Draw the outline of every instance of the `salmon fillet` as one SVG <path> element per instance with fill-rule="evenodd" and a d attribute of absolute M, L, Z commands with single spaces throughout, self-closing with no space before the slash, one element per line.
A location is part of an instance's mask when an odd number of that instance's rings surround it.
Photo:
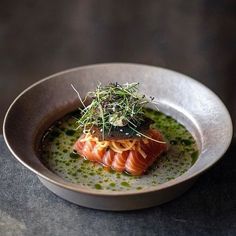
<path fill-rule="evenodd" d="M 114 151 L 110 145 L 109 147 L 109 142 L 106 142 L 103 146 L 99 141 L 87 140 L 85 138 L 86 134 L 82 134 L 80 138 L 76 142 L 73 147 L 75 151 L 87 159 L 91 161 L 97 162 L 116 171 L 121 172 L 126 172 L 132 175 L 142 175 L 157 159 L 161 154 L 167 150 L 167 144 L 163 143 L 164 139 L 160 132 L 155 129 L 149 129 L 146 135 L 151 138 L 155 140 L 162 141 L 162 143 L 157 142 L 150 139 L 142 138 L 136 139 L 133 146 L 129 150 L 121 151 Z M 120 145 L 119 140 L 114 140 L 113 145 L 116 141 L 115 146 Z"/>

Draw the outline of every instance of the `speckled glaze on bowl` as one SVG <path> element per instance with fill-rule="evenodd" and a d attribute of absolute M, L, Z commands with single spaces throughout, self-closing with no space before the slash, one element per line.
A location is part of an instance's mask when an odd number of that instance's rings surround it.
<path fill-rule="evenodd" d="M 39 179 L 46 187 L 59 196 L 67 200 L 82 206 L 106 210 L 129 210 L 149 207 L 169 201 L 180 195 L 190 187 L 199 175 L 220 159 L 227 149 L 232 139 L 232 123 L 228 112 L 224 105 L 216 95 L 202 84 L 182 74 L 169 70 L 152 66 L 118 63 L 102 64 L 81 67 L 61 72 L 46 78 L 32 85 L 18 96 L 12 104 L 6 114 L 3 126 L 4 138 L 10 150 L 17 159 L 25 166 L 38 175 Z M 98 190 L 67 182 L 46 168 L 39 160 L 37 150 L 41 138 L 46 129 L 56 120 L 79 105 L 78 98 L 71 88 L 71 83 L 75 86 L 83 97 L 89 91 L 94 90 L 99 80 L 103 85 L 112 82 L 124 83 L 129 82 L 139 82 L 141 92 L 147 95 L 156 97 L 159 102 L 159 109 L 166 114 L 170 115 L 184 125 L 192 134 L 195 138 L 199 147 L 200 155 L 195 164 L 185 173 L 179 177 L 157 186 L 137 191 L 129 191 L 113 192 L 106 190 Z"/>

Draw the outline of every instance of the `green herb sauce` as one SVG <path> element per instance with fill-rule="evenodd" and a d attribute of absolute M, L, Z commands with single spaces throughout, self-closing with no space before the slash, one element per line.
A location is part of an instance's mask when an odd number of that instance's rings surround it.
<path fill-rule="evenodd" d="M 80 132 L 75 130 L 76 126 L 76 119 L 79 118 L 79 114 L 74 112 L 67 115 L 50 127 L 43 138 L 40 150 L 41 154 L 41 160 L 45 165 L 48 168 L 56 174 L 68 181 L 90 188 L 101 190 L 119 191 L 142 190 L 151 186 L 159 185 L 177 177 L 184 173 L 194 164 L 198 157 L 198 152 L 197 145 L 191 134 L 187 131 L 185 127 L 172 118 L 164 114 L 150 109 L 146 109 L 145 113 L 147 117 L 153 120 L 155 122 L 151 125 L 159 130 L 160 130 L 170 145 L 168 152 L 160 157 L 149 169 L 143 176 L 131 176 L 124 173 L 120 173 L 104 168 L 99 164 L 84 159 L 84 158 L 73 152 L 73 145 L 80 136 Z"/>

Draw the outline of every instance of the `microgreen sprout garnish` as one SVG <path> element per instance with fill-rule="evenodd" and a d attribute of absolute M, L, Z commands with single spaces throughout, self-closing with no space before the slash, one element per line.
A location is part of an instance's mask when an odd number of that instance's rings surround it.
<path fill-rule="evenodd" d="M 82 101 L 81 97 L 79 93 L 71 83 L 71 86 L 76 93 L 77 93 L 78 97 L 84 108 L 86 107 L 83 100 Z"/>
<path fill-rule="evenodd" d="M 76 89 L 71 85 L 78 95 L 80 101 L 84 107 L 81 111 L 81 117 L 77 121 L 78 129 L 82 129 L 84 133 L 88 133 L 94 128 L 99 129 L 102 135 L 102 139 L 104 139 L 104 133 L 110 133 L 111 130 L 118 127 L 128 127 L 137 134 L 138 134 L 147 138 L 151 139 L 153 138 L 148 137 L 137 130 L 137 128 L 145 122 L 144 108 L 147 104 L 152 102 L 154 99 L 152 96 L 149 100 L 145 95 L 140 95 L 138 92 L 138 87 L 139 83 L 126 83 L 122 85 L 118 83 L 110 83 L 109 85 L 102 87 L 100 82 L 94 92 L 89 92 L 86 97 L 92 98 L 91 103 L 87 106 L 85 106 L 84 102 Z M 163 143 L 163 142 L 156 140 L 155 141 Z"/>

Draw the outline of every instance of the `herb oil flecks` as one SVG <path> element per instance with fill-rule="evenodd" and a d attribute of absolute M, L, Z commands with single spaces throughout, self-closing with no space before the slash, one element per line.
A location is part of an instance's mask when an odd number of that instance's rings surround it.
<path fill-rule="evenodd" d="M 172 118 L 162 113 L 149 109 L 145 109 L 145 116 L 153 120 L 154 122 L 151 126 L 158 129 L 168 141 L 170 146 L 168 152 L 162 155 L 143 176 L 131 176 L 124 173 L 119 173 L 103 167 L 99 164 L 86 160 L 82 157 L 73 151 L 73 146 L 76 141 L 81 135 L 81 131 L 76 130 L 76 121 L 80 117 L 78 113 L 72 113 L 67 115 L 53 125 L 46 133 L 42 141 L 41 150 L 41 159 L 45 166 L 59 176 L 68 181 L 74 183 L 90 188 L 100 190 L 121 191 L 140 190 L 145 189 L 151 186 L 156 186 L 166 182 L 179 176 L 186 172 L 195 162 L 197 160 L 198 154 L 197 144 L 191 134 L 187 131 L 185 127 Z"/>

